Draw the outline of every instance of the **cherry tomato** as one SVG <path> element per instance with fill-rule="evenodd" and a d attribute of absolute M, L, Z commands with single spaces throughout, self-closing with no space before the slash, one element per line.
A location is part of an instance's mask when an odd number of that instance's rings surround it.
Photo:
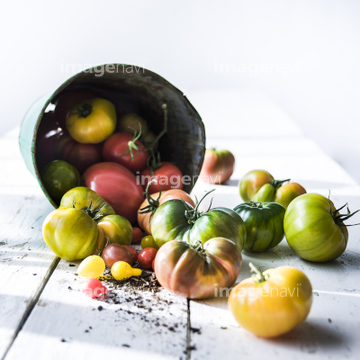
<path fill-rule="evenodd" d="M 312 287 L 310 282 L 304 273 L 297 269 L 289 266 L 283 266 L 267 270 L 263 274 L 254 268 L 257 273 L 255 277 L 248 278 L 242 281 L 231 290 L 228 302 L 230 310 L 239 324 L 247 330 L 261 337 L 274 337 L 286 333 L 305 320 L 310 311 L 312 302 Z"/>
<path fill-rule="evenodd" d="M 155 182 L 150 185 L 148 189 L 150 194 L 161 191 L 165 191 L 171 189 L 183 189 L 183 183 L 182 178 L 183 176 L 181 171 L 176 165 L 167 162 L 163 162 L 159 168 L 153 171 L 153 175 L 149 168 L 144 169 L 140 174 L 140 180 L 145 190 L 149 181 L 155 180 Z"/>
<path fill-rule="evenodd" d="M 127 263 L 122 261 L 117 261 L 119 262 L 114 263 L 112 267 L 111 268 L 111 273 L 112 275 L 115 279 L 120 281 L 125 280 L 133 276 L 140 276 L 142 273 L 141 269 L 133 268 Z"/>
<path fill-rule="evenodd" d="M 133 227 L 133 231 L 132 242 L 130 243 L 135 244 L 139 244 L 141 242 L 143 235 L 143 231 L 139 228 L 137 227 Z"/>
<path fill-rule="evenodd" d="M 93 190 L 107 201 L 113 208 L 117 214 L 122 216 L 129 220 L 132 224 L 136 221 L 138 208 L 144 200 L 143 187 L 139 184 L 138 184 L 135 176 L 132 172 L 120 164 L 109 162 L 103 162 L 94 165 L 87 169 L 83 175 L 83 178 L 86 186 Z"/>
<path fill-rule="evenodd" d="M 151 269 L 153 260 L 154 260 L 158 250 L 154 248 L 150 247 L 149 247 L 142 250 L 141 251 L 138 256 L 138 261 L 141 268 L 146 269 Z"/>
<path fill-rule="evenodd" d="M 97 255 L 91 255 L 87 257 L 80 263 L 80 264 L 77 271 L 79 275 L 84 277 L 91 278 L 99 278 L 105 270 L 105 263 L 102 257 L 101 257 Z"/>
<path fill-rule="evenodd" d="M 148 236 L 143 237 L 141 241 L 141 245 L 142 249 L 148 248 L 150 248 L 148 247 L 157 249 L 159 248 L 156 243 L 154 239 L 151 235 L 146 235 Z"/>
<path fill-rule="evenodd" d="M 66 121 L 66 127 L 72 138 L 78 142 L 83 143 L 89 143 L 96 144 L 105 140 L 114 132 L 116 125 L 116 111 L 114 105 L 108 100 L 100 98 L 93 99 L 90 99 L 75 105 L 68 114 Z"/>
<path fill-rule="evenodd" d="M 62 160 L 55 160 L 45 166 L 41 173 L 41 179 L 43 183 L 45 188 L 55 203 L 59 204 L 62 197 L 67 191 L 79 185 L 80 183 L 80 175 L 76 168 L 70 164 Z"/>
<path fill-rule="evenodd" d="M 132 255 L 133 259 L 133 263 L 135 263 L 138 259 L 138 252 L 132 247 L 128 245 L 123 245 Z"/>
<path fill-rule="evenodd" d="M 115 244 L 108 244 L 104 249 L 102 253 L 102 258 L 104 259 L 106 267 L 109 268 L 116 262 L 119 261 L 124 261 L 131 265 L 132 265 L 133 261 L 133 256 L 131 252 L 125 247 L 123 245 Z"/>
<path fill-rule="evenodd" d="M 119 132 L 112 135 L 106 140 L 103 147 L 102 154 L 104 161 L 110 161 L 118 163 L 124 166 L 131 171 L 135 173 L 142 170 L 146 167 L 147 161 L 149 155 L 144 145 L 138 140 L 134 141 L 134 136 L 128 133 L 122 132 L 124 133 Z"/>
<path fill-rule="evenodd" d="M 204 182 L 212 184 L 221 184 L 230 178 L 233 173 L 235 161 L 235 159 L 233 155 L 230 151 L 226 150 L 207 149 L 205 153 L 204 161 L 202 167 L 199 177 Z"/>
<path fill-rule="evenodd" d="M 103 297 L 107 292 L 108 291 L 106 287 L 102 284 L 100 280 L 93 278 L 88 278 L 83 287 L 82 291 L 85 295 L 89 296 L 94 299 Z"/>
<path fill-rule="evenodd" d="M 71 164 L 82 174 L 86 169 L 92 165 L 102 161 L 102 154 L 101 156 L 102 146 L 99 144 L 82 144 L 70 139 L 63 147 L 62 152 L 61 159 L 66 161 Z"/>

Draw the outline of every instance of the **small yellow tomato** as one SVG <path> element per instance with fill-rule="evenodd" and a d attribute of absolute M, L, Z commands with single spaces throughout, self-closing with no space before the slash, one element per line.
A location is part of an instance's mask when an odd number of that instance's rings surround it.
<path fill-rule="evenodd" d="M 105 263 L 101 256 L 97 255 L 91 255 L 84 259 L 80 264 L 78 268 L 78 274 L 81 276 L 88 278 L 98 278 L 101 276 L 105 269 Z"/>
<path fill-rule="evenodd" d="M 72 138 L 80 143 L 89 143 L 96 144 L 101 142 L 108 138 L 114 131 L 116 127 L 116 111 L 114 106 L 109 100 L 98 98 L 87 100 L 75 106 L 69 113 L 66 120 L 66 127 Z"/>
<path fill-rule="evenodd" d="M 126 262 L 122 261 L 117 261 L 112 265 L 111 269 L 111 273 L 113 277 L 117 280 L 124 280 L 129 278 L 133 276 L 140 276 L 142 273 L 141 269 L 133 268 Z"/>
<path fill-rule="evenodd" d="M 257 273 L 250 278 L 245 279 L 232 289 L 228 300 L 228 304 L 231 311 L 238 323 L 247 330 L 261 337 L 274 337 L 286 333 L 305 320 L 310 311 L 312 302 L 312 287 L 310 282 L 304 273 L 297 269 L 289 266 L 283 266 L 267 270 L 263 274 L 250 263 L 250 267 Z"/>

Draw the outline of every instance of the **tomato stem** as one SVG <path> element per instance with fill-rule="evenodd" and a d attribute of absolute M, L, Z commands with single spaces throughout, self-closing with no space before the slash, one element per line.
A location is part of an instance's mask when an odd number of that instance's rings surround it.
<path fill-rule="evenodd" d="M 144 214 L 150 212 L 151 212 L 150 218 L 149 219 L 149 223 L 150 221 L 152 216 L 156 210 L 159 206 L 160 205 L 160 201 L 162 190 L 160 189 L 159 195 L 157 199 L 152 198 L 151 195 L 148 190 L 150 185 L 155 182 L 155 180 L 151 180 L 153 181 L 148 182 L 144 194 L 149 204 L 149 205 L 146 206 L 140 209 L 139 212 L 140 214 Z"/>
<path fill-rule="evenodd" d="M 275 191 L 282 186 L 285 182 L 288 182 L 292 179 L 286 179 L 284 180 L 271 180 L 270 183 L 275 189 Z"/>
<path fill-rule="evenodd" d="M 351 213 L 347 202 L 346 204 L 345 204 L 331 213 L 332 216 L 336 224 L 340 226 L 353 226 L 360 225 L 360 223 L 359 223 L 348 225 L 343 224 L 343 222 L 347 220 L 360 211 L 360 209 L 356 210 L 355 212 Z M 340 211 L 341 210 L 346 207 L 347 211 L 347 213 L 345 214 L 341 214 Z"/>
<path fill-rule="evenodd" d="M 199 210 L 198 210 L 201 203 L 206 197 L 206 196 L 216 190 L 214 189 L 213 189 L 209 191 L 198 201 L 197 197 L 195 195 L 196 204 L 195 208 L 186 209 L 185 212 L 185 216 L 189 224 L 193 224 L 203 213 L 200 213 Z M 210 205 L 207 211 L 206 211 L 207 213 L 210 209 L 212 205 L 212 199 L 210 202 Z M 184 203 L 186 203 L 185 200 Z"/>
<path fill-rule="evenodd" d="M 85 118 L 91 114 L 93 109 L 91 104 L 87 102 L 86 102 L 76 107 L 76 109 L 78 114 L 78 118 L 79 117 Z"/>
<path fill-rule="evenodd" d="M 254 266 L 250 261 L 249 266 L 252 272 L 256 273 L 253 275 L 252 276 L 254 280 L 256 283 L 260 283 L 264 282 L 269 279 L 269 274 L 265 275 L 255 266 Z"/>

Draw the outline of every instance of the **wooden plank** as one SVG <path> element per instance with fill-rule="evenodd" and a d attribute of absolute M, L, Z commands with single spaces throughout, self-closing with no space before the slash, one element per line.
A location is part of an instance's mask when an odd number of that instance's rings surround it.
<path fill-rule="evenodd" d="M 84 279 L 76 275 L 76 267 L 65 261 L 61 261 L 60 265 L 53 274 L 23 329 L 16 339 L 7 356 L 6 360 L 27 358 L 32 359 L 40 359 L 89 358 L 89 359 L 128 356 L 133 358 L 144 357 L 148 359 L 185 359 L 187 348 L 187 331 L 188 313 L 187 300 L 171 294 L 164 290 L 154 294 L 149 291 L 138 291 L 128 288 L 111 289 L 109 293 L 110 300 L 94 300 L 85 296 L 81 291 Z M 115 303 L 111 303 L 111 299 L 116 299 Z"/>

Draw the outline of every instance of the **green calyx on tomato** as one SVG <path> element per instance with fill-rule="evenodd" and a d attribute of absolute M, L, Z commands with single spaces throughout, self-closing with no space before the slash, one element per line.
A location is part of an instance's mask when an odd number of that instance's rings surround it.
<path fill-rule="evenodd" d="M 340 256 L 345 251 L 348 241 L 348 231 L 344 221 L 348 219 L 360 210 L 350 213 L 349 208 L 346 214 L 340 214 L 340 212 L 346 205 L 336 209 L 333 203 L 330 199 L 318 194 L 304 194 L 293 200 L 287 209 L 284 218 L 284 228 L 286 239 L 291 249 L 300 257 L 306 260 L 316 262 L 324 262 L 333 260 Z"/>
<path fill-rule="evenodd" d="M 238 247 L 241 252 L 246 238 L 246 229 L 244 223 L 239 215 L 234 211 L 227 208 L 221 207 L 210 209 L 204 212 L 200 213 L 198 209 L 199 205 L 203 199 L 193 207 L 181 199 L 174 199 L 166 202 L 159 206 L 152 218 L 151 223 L 151 232 L 157 245 L 160 247 L 169 241 L 177 239 L 186 241 L 190 244 L 194 244 L 198 239 L 203 244 L 210 239 L 216 237 L 224 237 L 234 242 Z"/>
<path fill-rule="evenodd" d="M 273 176 L 268 172 L 264 170 L 252 170 L 245 174 L 239 181 L 239 190 L 241 198 L 245 201 L 276 202 L 282 205 L 286 208 L 294 198 L 302 194 L 306 193 L 306 191 L 300 184 L 293 182 L 289 182 L 291 179 L 281 180 L 275 180 Z"/>
<path fill-rule="evenodd" d="M 235 207 L 234 210 L 242 219 L 246 228 L 246 240 L 243 248 L 248 251 L 264 251 L 273 248 L 281 242 L 284 236 L 283 221 L 285 213 L 285 209 L 282 205 L 275 202 L 250 202 L 246 203 L 243 203 Z"/>

